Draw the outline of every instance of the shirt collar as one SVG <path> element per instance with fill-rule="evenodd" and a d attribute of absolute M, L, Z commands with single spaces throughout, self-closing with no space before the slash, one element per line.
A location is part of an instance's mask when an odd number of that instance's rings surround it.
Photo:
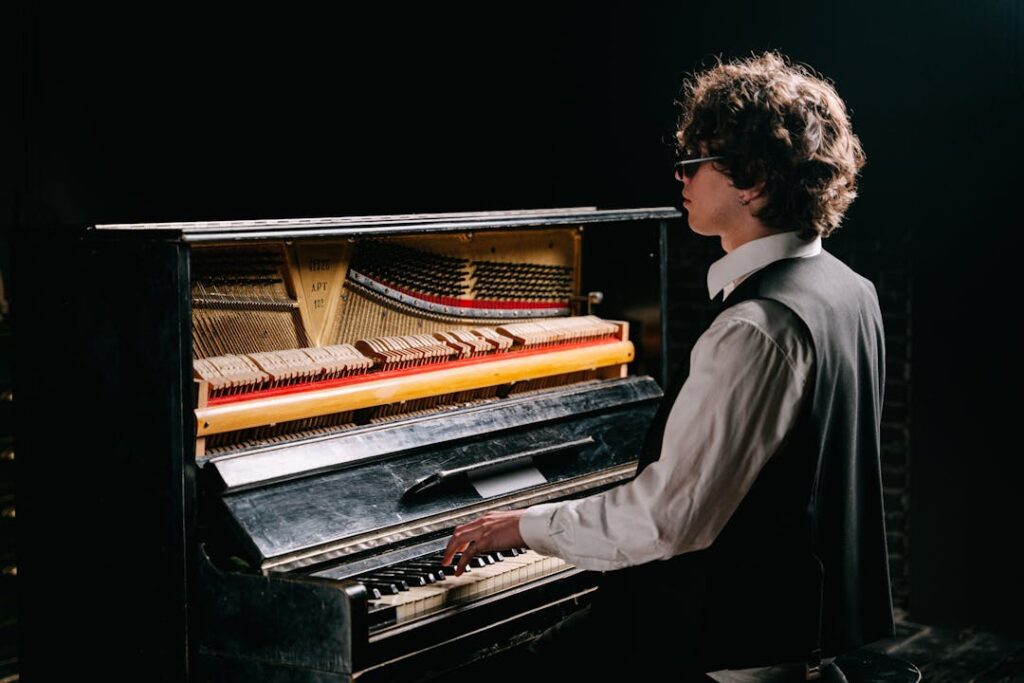
<path fill-rule="evenodd" d="M 797 231 L 788 231 L 753 240 L 742 245 L 713 263 L 709 268 L 707 279 L 709 298 L 713 299 L 720 291 L 725 299 L 746 277 L 774 262 L 782 259 L 815 256 L 822 251 L 820 236 L 808 241 L 798 236 Z"/>

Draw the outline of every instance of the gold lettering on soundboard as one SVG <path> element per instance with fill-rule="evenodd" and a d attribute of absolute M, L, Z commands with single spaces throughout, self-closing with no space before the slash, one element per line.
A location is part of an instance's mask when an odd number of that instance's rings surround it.
<path fill-rule="evenodd" d="M 344 243 L 303 243 L 295 245 L 295 261 L 298 266 L 300 283 L 303 294 L 301 298 L 306 325 L 311 337 L 316 345 L 324 344 L 323 336 L 339 299 L 346 275 L 351 255 L 351 245 Z"/>

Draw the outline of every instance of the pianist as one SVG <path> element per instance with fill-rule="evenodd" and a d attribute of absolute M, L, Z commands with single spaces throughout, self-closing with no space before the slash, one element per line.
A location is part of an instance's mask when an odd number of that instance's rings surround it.
<path fill-rule="evenodd" d="M 709 268 L 708 291 L 724 308 L 691 351 L 689 374 L 669 389 L 649 434 L 636 479 L 602 494 L 515 511 L 493 512 L 456 529 L 446 551 L 446 563 L 459 551 L 462 565 L 476 552 L 525 545 L 587 569 L 605 572 L 594 605 L 543 635 L 532 649 L 541 670 L 557 676 L 616 672 L 686 680 L 710 671 L 717 680 L 801 680 L 821 662 L 892 633 L 892 619 L 880 484 L 879 427 L 884 379 L 883 332 L 874 286 L 821 248 L 856 195 L 856 178 L 865 158 L 844 104 L 832 85 L 807 68 L 769 53 L 712 67 L 685 82 L 677 138 L 681 159 L 675 168 L 691 230 L 720 239 L 725 255 Z"/>

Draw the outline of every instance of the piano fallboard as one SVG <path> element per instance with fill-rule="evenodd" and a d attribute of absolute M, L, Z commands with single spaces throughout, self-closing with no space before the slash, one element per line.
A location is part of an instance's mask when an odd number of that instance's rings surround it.
<path fill-rule="evenodd" d="M 632 477 L 635 458 L 662 391 L 649 376 L 595 382 L 438 415 L 254 454 L 263 461 L 271 456 L 297 464 L 317 463 L 309 472 L 281 481 L 278 469 L 267 467 L 270 474 L 261 482 L 236 476 L 242 456 L 208 464 L 224 479 L 244 482 L 242 486 L 226 487 L 222 499 L 223 513 L 240 542 L 238 554 L 261 571 L 287 571 L 362 557 L 449 532 L 451 528 L 488 510 L 519 507 L 601 489 Z M 418 483 L 440 471 L 483 466 L 517 455 L 523 465 L 535 465 L 545 483 L 483 499 L 465 480 L 455 479 L 416 495 L 406 494 Z M 334 470 L 324 471 L 325 463 L 333 463 Z"/>

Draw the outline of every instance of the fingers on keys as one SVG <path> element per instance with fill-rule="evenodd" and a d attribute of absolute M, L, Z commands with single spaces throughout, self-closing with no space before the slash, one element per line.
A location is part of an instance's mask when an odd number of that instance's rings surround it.
<path fill-rule="evenodd" d="M 443 556 L 442 565 L 447 566 L 451 564 L 456 554 L 463 552 L 468 545 L 463 527 L 456 528 L 456 529 L 448 543 Z"/>
<path fill-rule="evenodd" d="M 466 568 L 474 558 L 477 552 L 477 545 L 475 540 L 470 540 L 463 551 L 456 567 L 455 575 L 460 576 L 466 569 Z"/>
<path fill-rule="evenodd" d="M 455 528 L 444 554 L 443 564 L 447 566 L 454 560 L 457 553 L 462 553 L 463 557 L 467 555 L 471 559 L 479 549 L 475 537 L 477 534 L 477 528 L 479 520 L 474 521 Z M 456 569 L 456 575 L 460 575 L 465 570 L 465 563 Z"/>

